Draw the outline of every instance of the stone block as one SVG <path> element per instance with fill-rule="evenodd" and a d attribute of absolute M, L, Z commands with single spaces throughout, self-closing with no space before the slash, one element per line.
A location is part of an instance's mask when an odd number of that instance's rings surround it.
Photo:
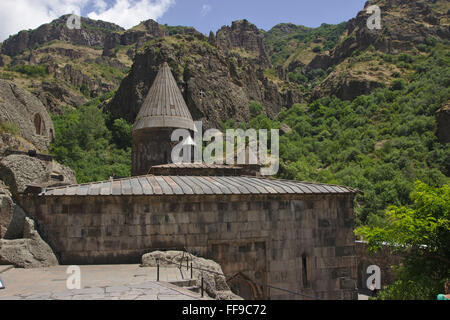
<path fill-rule="evenodd" d="M 339 268 L 335 268 L 331 269 L 331 275 L 332 279 L 334 279 L 346 277 L 351 277 L 352 275 L 352 268 L 344 267 L 337 267 Z"/>
<path fill-rule="evenodd" d="M 187 212 L 199 212 L 201 210 L 200 203 L 184 203 L 183 206 L 182 211 Z"/>
<path fill-rule="evenodd" d="M 128 231 L 128 235 L 131 236 L 141 236 L 143 235 L 141 226 L 136 225 L 131 225 L 127 227 Z"/>
<path fill-rule="evenodd" d="M 81 229 L 83 228 L 73 225 L 72 225 L 67 228 L 67 236 L 70 238 L 80 238 L 82 236 Z"/>
<path fill-rule="evenodd" d="M 86 239 L 84 238 L 70 238 L 72 239 L 68 239 L 67 246 L 67 251 L 70 252 L 83 251 L 85 247 L 86 241 Z"/>
<path fill-rule="evenodd" d="M 354 279 L 346 278 L 341 278 L 340 281 L 340 289 L 347 290 L 356 290 L 356 282 Z"/>
<path fill-rule="evenodd" d="M 87 238 L 84 250 L 89 251 L 97 251 L 99 249 L 98 242 L 97 238 Z"/>
<path fill-rule="evenodd" d="M 174 223 L 181 224 L 185 224 L 190 223 L 189 216 L 181 212 L 173 215 L 174 219 Z"/>
<path fill-rule="evenodd" d="M 213 212 L 209 211 L 210 212 L 200 212 L 198 215 L 198 221 L 202 223 L 211 223 L 218 222 L 218 216 L 217 212 Z"/>
<path fill-rule="evenodd" d="M 248 222 L 263 221 L 265 220 L 265 215 L 263 212 L 259 211 L 249 211 L 247 214 L 247 220 Z"/>
<path fill-rule="evenodd" d="M 346 246 L 336 247 L 335 249 L 335 253 L 336 257 L 350 256 L 354 256 L 355 254 L 355 246 L 353 245 L 351 246 Z"/>
<path fill-rule="evenodd" d="M 279 219 L 283 221 L 288 221 L 295 220 L 295 213 L 294 213 L 290 210 L 280 210 L 278 211 L 279 215 Z"/>

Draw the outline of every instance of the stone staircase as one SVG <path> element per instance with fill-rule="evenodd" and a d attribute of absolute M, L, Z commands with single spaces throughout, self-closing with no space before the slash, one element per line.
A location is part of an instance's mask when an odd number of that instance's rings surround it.
<path fill-rule="evenodd" d="M 193 279 L 184 279 L 186 280 L 172 281 L 168 283 L 170 283 L 177 286 L 191 291 L 198 294 L 202 291 L 201 290 L 200 286 L 197 285 L 197 280 Z M 206 293 L 205 291 L 205 295 L 207 295 Z"/>

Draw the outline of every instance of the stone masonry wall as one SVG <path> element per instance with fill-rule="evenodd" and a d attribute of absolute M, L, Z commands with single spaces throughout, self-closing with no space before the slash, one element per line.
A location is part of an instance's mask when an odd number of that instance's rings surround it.
<path fill-rule="evenodd" d="M 104 197 L 77 196 L 53 197 L 23 196 L 21 200 L 23 207 L 37 222 L 42 236 L 51 246 L 62 264 L 140 263 L 141 255 L 154 249 L 188 248 L 196 254 L 216 261 L 221 265 L 226 276 L 244 279 L 250 284 L 252 294 L 245 298 L 303 299 L 297 296 L 261 285 L 265 284 L 326 299 L 355 299 L 357 274 L 356 265 L 353 210 L 353 195 L 227 196 L 208 195 L 175 197 L 116 196 Z"/>
<path fill-rule="evenodd" d="M 171 136 L 173 129 L 148 129 L 144 130 L 133 131 L 132 136 L 132 176 L 147 175 L 151 167 L 156 165 L 167 164 L 171 158 L 171 152 L 173 148 L 171 141 Z"/>
<path fill-rule="evenodd" d="M 359 289 L 366 290 L 368 289 L 366 284 L 367 280 L 371 274 L 367 274 L 367 268 L 372 265 L 380 266 L 381 276 L 381 286 L 382 288 L 395 282 L 395 269 L 392 267 L 400 265 L 404 257 L 403 253 L 395 252 L 388 247 L 384 247 L 376 253 L 368 253 L 368 244 L 360 242 L 356 242 L 355 250 L 357 255 L 358 275 L 357 283 Z"/>

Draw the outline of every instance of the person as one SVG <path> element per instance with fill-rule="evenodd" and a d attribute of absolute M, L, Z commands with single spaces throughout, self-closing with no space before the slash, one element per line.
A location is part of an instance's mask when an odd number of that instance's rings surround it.
<path fill-rule="evenodd" d="M 373 297 L 377 297 L 378 291 L 376 286 L 376 282 L 374 278 L 372 281 L 372 285 L 369 288 L 369 289 L 371 292 L 371 296 Z"/>
<path fill-rule="evenodd" d="M 450 300 L 450 281 L 447 281 L 445 285 L 445 290 L 446 294 L 440 294 L 437 296 L 437 300 Z"/>

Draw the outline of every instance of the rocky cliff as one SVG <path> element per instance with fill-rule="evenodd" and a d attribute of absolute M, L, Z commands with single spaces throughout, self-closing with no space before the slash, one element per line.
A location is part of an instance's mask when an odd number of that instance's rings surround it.
<path fill-rule="evenodd" d="M 267 46 L 264 37 L 263 31 L 259 30 L 256 26 L 246 20 L 233 21 L 231 27 L 227 26 L 223 26 L 216 34 L 213 43 L 219 48 L 225 51 L 236 49 L 242 49 L 256 55 L 258 59 L 258 63 L 261 67 L 268 68 L 273 67 L 269 61 L 269 57 L 267 51 Z"/>
<path fill-rule="evenodd" d="M 203 37 L 178 34 L 149 41 L 144 48 L 140 49 L 135 58 L 131 71 L 121 84 L 116 95 L 107 108 L 115 117 L 121 117 L 133 122 L 162 62 L 168 62 L 177 81 L 183 93 L 194 120 L 202 120 L 205 126 L 220 128 L 222 122 L 231 118 L 241 121 L 248 121 L 250 117 L 249 108 L 250 102 L 254 100 L 262 103 L 268 116 L 275 116 L 283 107 L 288 107 L 297 102 L 302 102 L 302 95 L 297 86 L 281 80 L 275 76 L 270 78 L 265 71 L 272 66 L 268 60 L 263 38 L 259 30 L 254 26 L 245 21 L 233 23 L 233 28 L 221 28 L 215 37 L 211 37 L 207 40 Z"/>
<path fill-rule="evenodd" d="M 38 97 L 47 109 L 54 114 L 61 113 L 64 105 L 79 107 L 89 99 L 98 97 L 115 90 L 131 65 L 131 59 L 125 52 L 121 52 L 114 58 L 102 56 L 104 45 L 109 35 L 116 32 L 124 32 L 122 28 L 110 23 L 81 18 L 81 29 L 71 29 L 67 27 L 68 14 L 34 30 L 22 31 L 15 35 L 8 38 L 3 44 L 0 57 L 0 79 L 6 79 L 31 92 Z"/>
<path fill-rule="evenodd" d="M 105 41 L 107 34 L 114 31 L 119 31 L 124 29 L 112 23 L 101 21 L 92 20 L 87 18 L 81 17 L 82 29 L 71 29 L 67 27 L 67 21 L 70 15 L 65 15 L 47 24 L 45 24 L 34 30 L 20 32 L 16 35 L 11 36 L 3 42 L 1 53 L 10 56 L 14 56 L 21 53 L 27 49 L 31 49 L 49 42 L 57 40 L 62 41 L 66 41 L 76 45 L 88 46 L 95 47 L 95 46 L 102 47 Z"/>
<path fill-rule="evenodd" d="M 420 47 L 443 41 L 450 38 L 450 28 L 448 18 L 448 13 L 445 9 L 445 1 L 439 0 L 374 0 L 366 3 L 364 9 L 354 18 L 348 21 L 346 29 L 336 46 L 328 53 L 318 55 L 307 65 L 306 70 L 310 71 L 316 69 L 326 70 L 330 68 L 334 69 L 324 81 L 314 89 L 313 98 L 329 95 L 335 95 L 343 99 L 350 100 L 362 94 L 367 94 L 379 87 L 384 87 L 388 85 L 394 74 L 398 74 L 399 70 L 395 70 L 395 66 L 380 65 L 377 69 L 355 67 L 355 62 L 380 62 L 376 57 L 370 57 L 363 61 L 357 57 L 367 51 L 396 55 L 402 53 L 417 54 Z M 367 25 L 368 20 L 372 13 L 368 13 L 367 9 L 373 5 L 378 5 L 381 11 L 381 29 L 370 29 Z"/>
<path fill-rule="evenodd" d="M 8 81 L 0 80 L 0 121 L 8 126 L 2 133 L 14 133 L 31 143 L 36 149 L 46 151 L 54 135 L 54 131 L 53 124 L 47 111 L 38 98 L 14 84 Z"/>

